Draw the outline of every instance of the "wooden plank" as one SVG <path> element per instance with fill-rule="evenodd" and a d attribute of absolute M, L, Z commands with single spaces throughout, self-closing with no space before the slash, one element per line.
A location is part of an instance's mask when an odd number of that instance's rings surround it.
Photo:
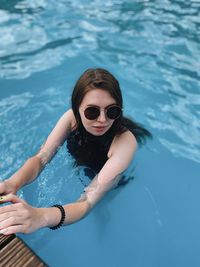
<path fill-rule="evenodd" d="M 5 235 L 0 235 L 0 267 L 47 267 L 46 263 L 45 263 L 27 246 L 24 241 L 14 235 L 4 236 Z"/>
<path fill-rule="evenodd" d="M 16 237 L 14 234 L 6 236 L 7 235 L 0 234 L 0 250 L 5 246 L 13 239 Z"/>

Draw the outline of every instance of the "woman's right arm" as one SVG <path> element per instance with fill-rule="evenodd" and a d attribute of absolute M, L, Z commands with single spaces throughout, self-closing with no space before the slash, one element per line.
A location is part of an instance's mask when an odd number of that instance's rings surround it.
<path fill-rule="evenodd" d="M 53 157 L 56 153 L 61 145 L 63 144 L 71 130 L 75 125 L 75 118 L 71 109 L 64 113 L 61 117 L 43 145 L 42 146 L 37 154 L 27 160 L 22 167 L 18 170 L 9 178 L 3 182 L 0 183 L 0 194 L 16 193 L 20 188 L 29 183 L 33 181 L 39 174 L 48 162 L 50 162 Z"/>

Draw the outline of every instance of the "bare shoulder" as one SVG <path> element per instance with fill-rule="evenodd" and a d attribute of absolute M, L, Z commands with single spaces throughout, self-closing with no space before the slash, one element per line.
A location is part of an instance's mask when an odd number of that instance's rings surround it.
<path fill-rule="evenodd" d="M 137 148 L 137 141 L 135 137 L 132 133 L 131 131 L 127 130 L 127 131 L 119 135 L 115 136 L 112 143 L 108 153 L 108 157 L 109 157 L 117 150 L 121 149 L 125 149 L 127 151 L 134 152 Z"/>
<path fill-rule="evenodd" d="M 113 145 L 118 145 L 124 143 L 122 144 L 126 144 L 134 146 L 134 147 L 137 146 L 137 142 L 135 137 L 130 130 L 127 130 L 127 131 L 119 135 L 115 136 L 113 141 L 112 144 Z"/>
<path fill-rule="evenodd" d="M 60 146 L 64 143 L 68 135 L 71 131 L 75 127 L 76 123 L 75 117 L 73 112 L 72 109 L 70 109 L 64 113 L 59 119 L 54 127 L 36 155 L 36 156 L 40 158 L 41 161 L 43 166 L 48 162 L 49 162 L 58 150 Z"/>
<path fill-rule="evenodd" d="M 74 129 L 76 125 L 76 120 L 72 109 L 67 110 L 62 116 L 63 122 L 65 122 L 70 125 L 70 129 Z"/>

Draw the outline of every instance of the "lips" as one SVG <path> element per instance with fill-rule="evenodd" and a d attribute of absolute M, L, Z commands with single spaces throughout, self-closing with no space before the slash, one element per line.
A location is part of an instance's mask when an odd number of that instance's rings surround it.
<path fill-rule="evenodd" d="M 108 126 L 92 126 L 95 128 L 99 129 L 103 129 L 107 127 Z"/>
<path fill-rule="evenodd" d="M 97 131 L 101 131 L 105 130 L 107 126 L 93 126 L 93 128 Z"/>
<path fill-rule="evenodd" d="M 92 126 L 95 128 L 106 128 L 106 126 Z"/>

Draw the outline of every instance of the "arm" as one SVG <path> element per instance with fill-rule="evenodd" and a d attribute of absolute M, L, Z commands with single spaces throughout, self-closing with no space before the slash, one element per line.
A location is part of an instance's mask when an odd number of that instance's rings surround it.
<path fill-rule="evenodd" d="M 137 144 L 135 139 L 129 131 L 124 133 L 120 137 L 116 137 L 109 152 L 109 158 L 99 173 L 85 189 L 84 192 L 77 201 L 63 206 L 65 210 L 66 216 L 64 224 L 67 225 L 77 222 L 87 215 L 90 210 L 99 202 L 108 191 L 116 186 L 120 178 L 120 174 L 128 167 L 137 148 Z M 50 227 L 58 224 L 61 218 L 60 211 L 56 208 L 34 208 L 30 206 L 24 201 L 13 195 L 9 195 L 2 201 L 10 201 L 16 204 L 9 205 L 0 209 L 0 232 L 5 234 L 18 233 L 16 232 L 30 233 L 42 227 Z M 18 216 L 21 215 L 23 210 L 23 217 Z"/>
<path fill-rule="evenodd" d="M 99 173 L 84 190 L 84 192 L 78 200 L 74 203 L 68 204 L 63 206 L 65 210 L 66 215 L 65 224 L 71 224 L 76 222 L 80 220 L 86 216 L 90 211 L 104 196 L 107 192 L 116 187 L 121 177 L 120 174 L 126 170 L 132 160 L 137 148 L 137 143 L 135 138 L 131 132 L 128 131 L 115 138 L 112 144 L 108 154 L 109 158 Z M 57 220 L 53 219 L 53 209 L 52 214 L 46 217 L 47 226 L 53 226 L 57 224 L 60 220 L 60 216 Z M 59 210 L 55 208 L 59 214 L 60 214 Z"/>
<path fill-rule="evenodd" d="M 0 183 L 0 194 L 11 193 L 15 193 L 22 187 L 26 184 L 32 182 L 39 174 L 48 162 L 50 162 L 53 157 L 56 153 L 58 149 L 64 142 L 68 133 L 69 133 L 75 123 L 75 119 L 72 110 L 68 110 L 59 120 L 54 128 L 48 137 L 46 141 L 42 146 L 37 154 L 27 160 L 21 168 L 17 171 L 8 179 L 2 183 Z"/>

